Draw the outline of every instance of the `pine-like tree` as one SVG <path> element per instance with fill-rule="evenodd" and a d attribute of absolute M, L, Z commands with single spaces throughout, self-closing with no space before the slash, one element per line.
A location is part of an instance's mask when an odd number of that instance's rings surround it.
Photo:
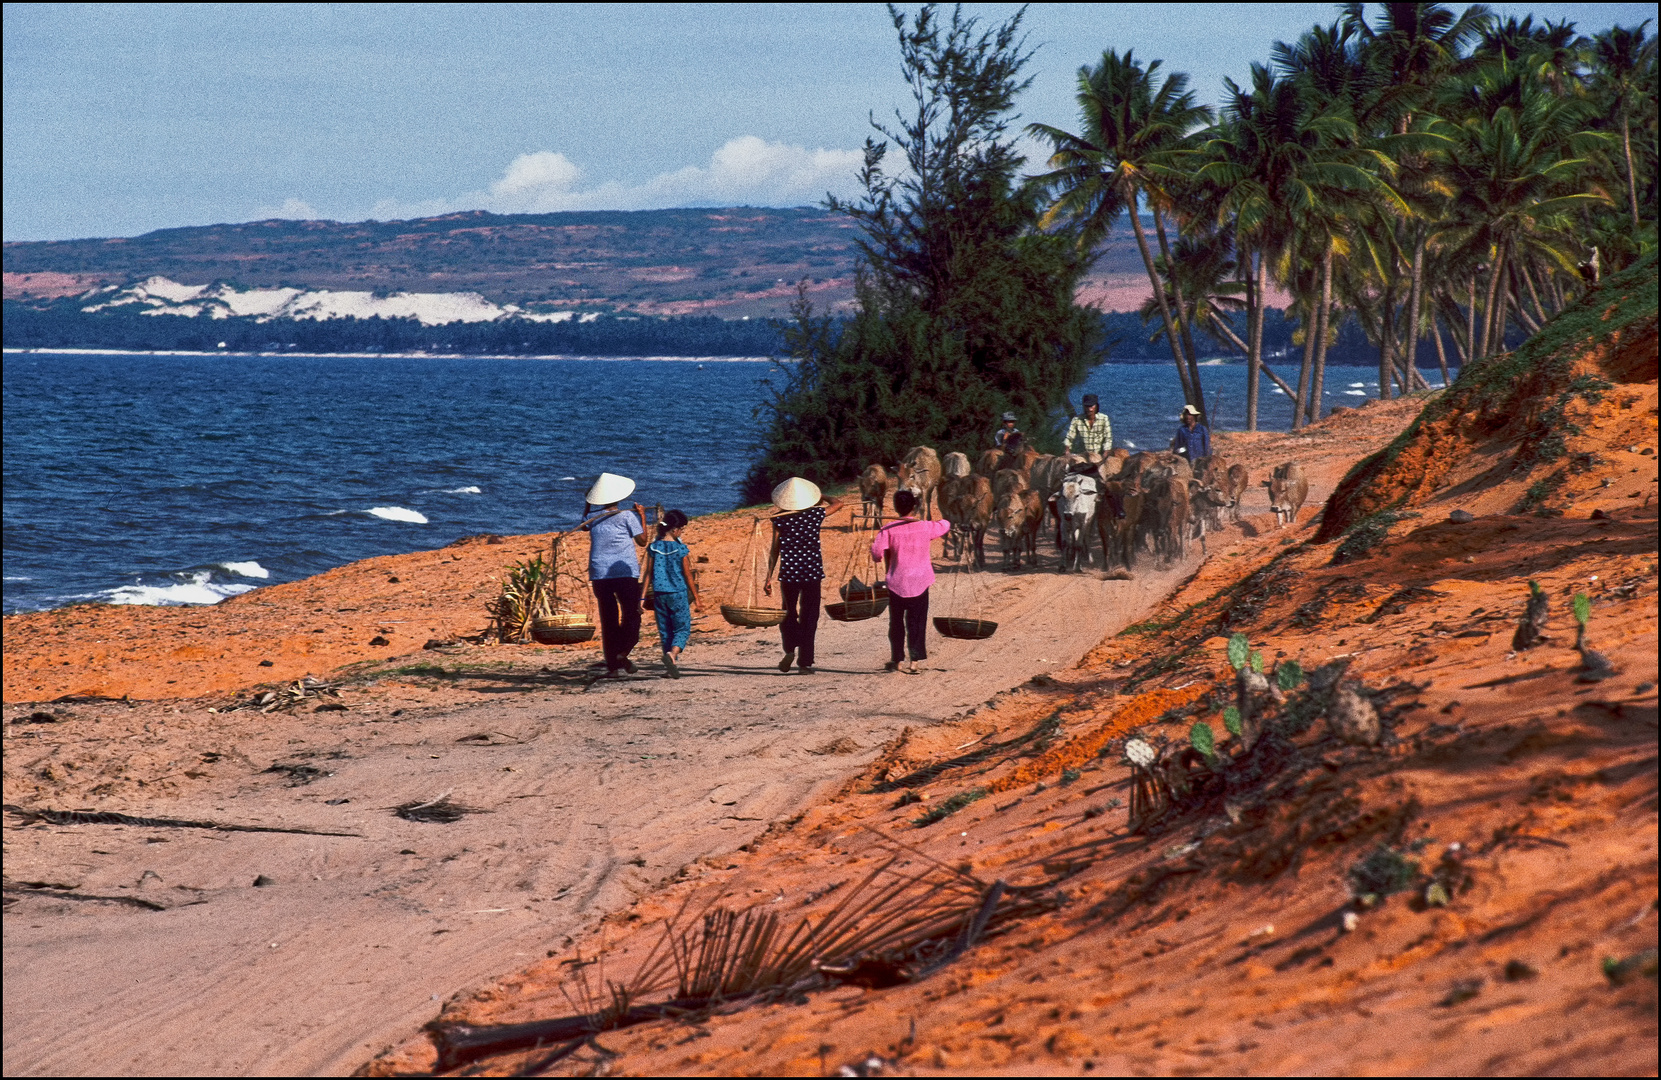
<path fill-rule="evenodd" d="M 861 261 L 854 314 L 844 321 L 816 314 L 802 293 L 784 334 L 791 363 L 768 405 L 765 448 L 745 481 L 746 499 L 761 502 L 781 479 L 796 474 L 821 482 L 851 478 L 873 460 L 893 464 L 913 445 L 977 451 L 988 445 L 1000 412 L 1015 411 L 1028 435 L 1042 441 L 1054 430 L 1056 406 L 1102 355 L 1100 313 L 1074 304 L 1074 292 L 1090 258 L 1070 232 L 1039 227 L 1044 204 L 1039 189 L 1019 176 L 1023 163 L 1012 132 L 1015 99 L 1030 81 L 1021 76 L 1030 56 L 1020 37 L 1021 14 L 990 30 L 955 9 L 948 19 L 930 4 L 910 18 L 890 5 L 913 106 L 867 139 L 860 200 L 827 202 L 859 226 Z M 886 165 L 891 149 L 904 159 L 899 170 Z"/>

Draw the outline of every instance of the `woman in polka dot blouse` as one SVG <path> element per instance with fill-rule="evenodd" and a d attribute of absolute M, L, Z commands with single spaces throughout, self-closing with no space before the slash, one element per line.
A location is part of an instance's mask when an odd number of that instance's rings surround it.
<path fill-rule="evenodd" d="M 790 478 L 773 491 L 773 503 L 782 511 L 771 518 L 774 531 L 764 592 L 771 597 L 775 570 L 781 587 L 786 618 L 780 627 L 784 655 L 778 666 L 781 672 L 788 673 L 794 663 L 802 674 L 814 674 L 814 645 L 821 607 L 821 587 L 824 571 L 819 531 L 827 516 L 842 505 L 839 499 L 824 500 L 818 487 L 803 478 Z"/>

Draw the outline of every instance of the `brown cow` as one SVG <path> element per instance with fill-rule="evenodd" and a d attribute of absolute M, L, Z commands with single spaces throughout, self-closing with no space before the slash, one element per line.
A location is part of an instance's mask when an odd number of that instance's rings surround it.
<path fill-rule="evenodd" d="M 898 468 L 899 488 L 912 492 L 917 498 L 917 506 L 926 520 L 932 518 L 935 505 L 936 493 L 942 474 L 941 462 L 935 451 L 931 447 L 917 446 L 908 451 Z"/>
<path fill-rule="evenodd" d="M 1021 549 L 1023 545 L 1028 549 L 1031 563 L 1036 567 L 1036 538 L 1044 517 L 1044 506 L 1036 492 L 1029 489 L 1022 491 L 1010 491 L 996 500 L 995 514 L 1001 538 L 1006 569 L 1020 570 L 1021 564 Z"/>
<path fill-rule="evenodd" d="M 993 490 L 995 498 L 1001 502 L 1004 497 L 1011 492 L 1018 492 L 1026 489 L 1031 486 L 1029 474 L 1023 470 L 1011 469 L 1000 469 L 992 479 Z"/>
<path fill-rule="evenodd" d="M 1186 546 L 1192 514 L 1188 477 L 1166 476 L 1155 481 L 1145 489 L 1147 495 L 1143 510 L 1143 524 L 1152 535 L 1156 551 L 1163 566 L 1186 558 Z"/>
<path fill-rule="evenodd" d="M 1228 490 L 1234 502 L 1231 512 L 1232 519 L 1237 522 L 1240 516 L 1240 505 L 1249 486 L 1249 472 L 1243 464 L 1230 465 L 1227 471 Z"/>
<path fill-rule="evenodd" d="M 1233 509 L 1236 500 L 1231 494 L 1228 476 L 1230 463 L 1218 454 L 1198 459 L 1193 463 L 1194 475 L 1197 486 L 1191 486 L 1197 512 L 1196 521 L 1201 525 L 1200 534 L 1202 545 L 1205 532 L 1215 532 L 1221 530 L 1224 511 Z"/>
<path fill-rule="evenodd" d="M 862 501 L 862 510 L 865 522 L 875 528 L 880 528 L 883 516 L 889 478 L 888 472 L 882 464 L 872 463 L 862 474 L 858 483 Z"/>
<path fill-rule="evenodd" d="M 1308 496 L 1308 482 L 1301 465 L 1295 462 L 1287 462 L 1274 468 L 1271 479 L 1261 482 L 1269 491 L 1270 508 L 1276 516 L 1277 526 L 1295 524 L 1297 515 Z"/>
<path fill-rule="evenodd" d="M 1102 483 L 1103 498 L 1097 517 L 1097 528 L 1104 552 L 1104 563 L 1110 569 L 1114 556 L 1128 570 L 1132 569 L 1139 538 L 1139 527 L 1145 500 L 1143 492 L 1133 483 L 1118 478 Z M 1123 510 L 1123 517 L 1116 517 L 1113 511 L 1115 504 Z"/>
<path fill-rule="evenodd" d="M 984 476 L 972 475 L 964 477 L 948 477 L 941 483 L 940 494 L 943 516 L 953 524 L 953 529 L 947 538 L 948 550 L 955 544 L 956 554 L 949 557 L 961 558 L 966 547 L 971 541 L 974 546 L 976 569 L 985 568 L 984 539 L 993 517 L 994 501 L 991 482 Z"/>

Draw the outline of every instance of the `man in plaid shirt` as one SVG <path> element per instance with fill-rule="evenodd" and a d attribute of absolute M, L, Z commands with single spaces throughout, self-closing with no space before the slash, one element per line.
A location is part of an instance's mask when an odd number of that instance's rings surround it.
<path fill-rule="evenodd" d="M 1084 416 L 1075 416 L 1071 421 L 1064 437 L 1064 451 L 1071 453 L 1075 438 L 1082 439 L 1083 453 L 1104 455 L 1112 449 L 1112 435 L 1110 420 L 1100 413 L 1098 395 L 1088 394 L 1083 397 Z"/>

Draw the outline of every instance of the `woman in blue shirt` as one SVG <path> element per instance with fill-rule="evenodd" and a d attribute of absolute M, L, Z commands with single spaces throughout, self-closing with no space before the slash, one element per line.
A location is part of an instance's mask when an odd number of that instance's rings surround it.
<path fill-rule="evenodd" d="M 634 548 L 646 546 L 644 506 L 633 503 L 633 513 L 620 509 L 619 503 L 633 492 L 636 483 L 630 478 L 603 472 L 587 493 L 584 518 L 579 527 L 590 534 L 589 577 L 597 601 L 607 677 L 616 677 L 620 669 L 632 674 L 638 669 L 628 656 L 639 642 L 641 607 L 640 568 Z"/>

